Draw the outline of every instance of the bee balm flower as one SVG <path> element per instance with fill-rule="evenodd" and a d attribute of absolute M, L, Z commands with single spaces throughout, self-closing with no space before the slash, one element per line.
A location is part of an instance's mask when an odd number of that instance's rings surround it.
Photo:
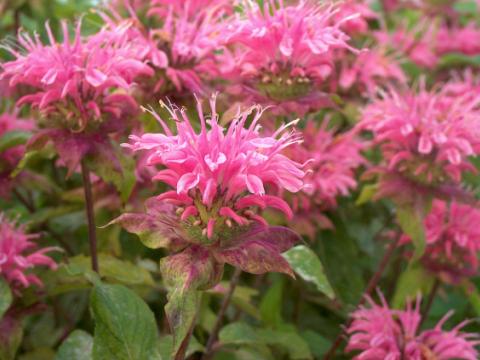
<path fill-rule="evenodd" d="M 450 359 L 473 360 L 478 359 L 478 353 L 475 348 L 479 343 L 477 335 L 460 332 L 465 323 L 457 326 L 450 331 L 442 330 L 443 325 L 451 314 L 447 314 L 433 329 L 420 332 L 419 328 L 421 320 L 419 297 L 414 307 L 410 302 L 405 310 L 391 310 L 381 294 L 381 305 L 376 304 L 368 297 L 369 307 L 361 307 L 352 314 L 353 321 L 346 331 L 350 337 L 346 348 L 346 352 L 359 351 L 361 353 L 353 357 L 354 360 L 371 359 L 383 359 L 396 360 L 407 359 L 411 360 L 434 359 Z"/>
<path fill-rule="evenodd" d="M 3 277 L 17 294 L 20 289 L 28 287 L 32 285 L 42 286 L 40 279 L 35 275 L 28 271 L 37 266 L 46 266 L 52 269 L 56 269 L 56 263 L 49 257 L 44 254 L 56 249 L 54 248 L 44 248 L 39 250 L 35 250 L 36 246 L 32 240 L 36 239 L 39 235 L 27 235 L 22 228 L 7 220 L 3 214 L 0 214 L 0 277 Z"/>
<path fill-rule="evenodd" d="M 237 85 L 232 87 L 232 91 L 251 93 L 252 102 L 281 106 L 280 111 L 289 112 L 306 113 L 310 108 L 317 109 L 329 103 L 327 96 L 318 89 L 325 89 L 327 80 L 334 75 L 335 51 L 342 49 L 359 52 L 348 45 L 349 36 L 341 30 L 342 24 L 352 19 L 351 15 L 340 20 L 334 17 L 340 9 L 325 5 L 317 6 L 309 2 L 301 2 L 295 6 L 284 6 L 281 1 L 278 7 L 274 1 L 265 1 L 264 10 L 250 3 L 245 4 L 245 14 L 231 24 L 233 35 L 229 36 L 229 41 L 235 48 L 233 54 L 226 54 L 223 69 L 226 75 Z"/>

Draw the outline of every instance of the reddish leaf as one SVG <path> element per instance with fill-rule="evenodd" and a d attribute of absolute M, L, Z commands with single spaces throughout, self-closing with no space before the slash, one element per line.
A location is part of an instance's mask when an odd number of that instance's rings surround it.
<path fill-rule="evenodd" d="M 243 271 L 255 274 L 262 274 L 268 272 L 278 272 L 285 273 L 293 277 L 293 272 L 288 263 L 280 254 L 291 248 L 301 238 L 293 231 L 284 227 L 264 227 L 258 226 L 232 239 L 225 245 L 214 251 L 214 255 L 219 262 L 228 263 L 243 270 Z"/>
<path fill-rule="evenodd" d="M 182 250 L 187 244 L 184 238 L 183 231 L 179 226 L 178 218 L 174 214 L 173 209 L 170 205 L 154 199 L 151 199 L 146 202 L 147 213 L 127 213 L 122 215 L 115 219 L 105 226 L 115 224 L 119 224 L 127 231 L 138 235 L 143 244 L 148 247 L 153 249 L 162 248 L 168 248 L 174 251 Z"/>
<path fill-rule="evenodd" d="M 201 246 L 193 245 L 179 253 L 163 258 L 160 263 L 160 269 L 165 282 L 168 286 L 175 287 L 180 287 L 184 290 L 194 289 L 203 290 L 211 288 L 220 281 L 223 273 L 223 264 L 218 263 L 215 258 L 209 250 Z"/>

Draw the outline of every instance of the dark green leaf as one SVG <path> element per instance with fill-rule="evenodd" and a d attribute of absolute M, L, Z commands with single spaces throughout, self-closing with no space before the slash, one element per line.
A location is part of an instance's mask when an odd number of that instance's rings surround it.
<path fill-rule="evenodd" d="M 4 279 L 0 277 L 0 320 L 1 320 L 3 316 L 10 306 L 12 302 L 13 298 L 12 297 L 12 293 L 8 284 Z"/>
<path fill-rule="evenodd" d="M 93 360 L 160 360 L 160 355 L 157 348 L 158 336 L 155 318 L 151 310 L 143 300 L 130 290 L 120 285 L 111 285 L 99 284 L 94 287 L 91 295 L 90 304 L 95 322 L 95 332 L 93 348 Z"/>

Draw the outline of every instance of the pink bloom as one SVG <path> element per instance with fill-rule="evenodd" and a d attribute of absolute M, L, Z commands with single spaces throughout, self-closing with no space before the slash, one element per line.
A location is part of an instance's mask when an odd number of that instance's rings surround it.
<path fill-rule="evenodd" d="M 10 175 L 21 159 L 25 151 L 25 147 L 22 145 L 17 145 L 4 150 L 0 152 L 0 197 L 4 197 L 8 196 L 12 181 Z M 17 118 L 16 114 L 5 113 L 0 115 L 0 139 L 4 136 L 8 136 L 13 131 L 28 131 L 33 130 L 34 126 L 31 120 Z"/>
<path fill-rule="evenodd" d="M 160 91 L 164 94 L 170 92 L 176 93 L 185 91 L 193 93 L 205 93 L 209 81 L 218 76 L 218 68 L 215 52 L 222 50 L 224 41 L 221 35 L 224 31 L 224 15 L 229 12 L 231 7 L 228 1 L 196 0 L 181 1 L 173 0 L 153 0 L 149 15 L 158 17 L 163 21 L 162 26 L 151 30 L 151 35 L 157 42 L 158 49 L 169 56 L 164 66 L 155 65 L 164 71 L 164 76 L 159 79 L 155 87 L 155 91 Z"/>
<path fill-rule="evenodd" d="M 32 240 L 38 238 L 38 235 L 28 235 L 24 233 L 24 229 L 7 220 L 3 214 L 0 214 L 0 276 L 6 280 L 17 294 L 21 289 L 33 285 L 42 286 L 40 279 L 35 275 L 29 272 L 32 269 L 37 266 L 46 266 L 52 269 L 56 269 L 56 263 L 49 257 L 44 254 L 57 249 L 51 247 L 35 250 L 36 245 Z"/>
<path fill-rule="evenodd" d="M 450 52 L 462 53 L 466 55 L 476 55 L 480 53 L 480 29 L 476 24 L 472 22 L 463 27 L 453 27 L 441 26 L 437 35 L 437 50 L 439 54 L 452 53 Z"/>
<path fill-rule="evenodd" d="M 365 144 L 359 140 L 353 132 L 347 132 L 336 135 L 336 129 L 327 129 L 328 123 L 326 121 L 318 130 L 312 122 L 308 122 L 303 134 L 304 142 L 293 146 L 287 150 L 291 158 L 300 163 L 308 163 L 309 170 L 304 180 L 309 186 L 294 198 L 295 210 L 299 207 L 311 212 L 311 207 L 315 204 L 320 204 L 322 208 L 335 206 L 337 196 L 347 196 L 357 185 L 355 178 L 355 169 L 364 164 L 365 160 L 361 154 Z"/>
<path fill-rule="evenodd" d="M 354 52 L 358 51 L 348 45 L 349 36 L 341 30 L 342 25 L 355 17 L 335 18 L 340 9 L 333 6 L 318 6 L 308 2 L 302 2 L 294 6 L 276 6 L 275 1 L 265 1 L 265 8 L 261 9 L 256 5 L 246 6 L 245 14 L 241 16 L 231 25 L 229 41 L 234 47 L 233 53 L 225 53 L 222 69 L 224 73 L 235 85 L 229 90 L 233 93 L 250 94 L 250 101 L 281 106 L 278 111 L 304 113 L 311 108 L 316 109 L 329 104 L 329 98 L 318 89 L 325 89 L 328 79 L 336 76 L 334 67 L 335 61 L 335 52 L 341 49 L 347 49 Z"/>
<path fill-rule="evenodd" d="M 478 108 L 480 101 L 479 95 L 465 94 L 458 96 L 452 96 L 447 84 L 443 90 L 434 90 L 428 91 L 422 85 L 417 93 L 410 90 L 400 93 L 392 89 L 364 109 L 359 127 L 373 132 L 374 143 L 379 144 L 389 171 L 394 171 L 402 174 L 406 177 L 425 184 L 437 184 L 449 182 L 460 183 L 462 172 L 475 170 L 468 157 L 480 154 L 480 124 L 477 120 L 479 115 Z"/>
<path fill-rule="evenodd" d="M 478 254 L 480 250 L 480 229 L 476 229 L 480 219 L 480 211 L 473 207 L 453 202 L 449 204 L 443 201 L 435 200 L 431 211 L 425 219 L 424 224 L 426 232 L 427 246 L 425 253 L 422 260 L 425 266 L 436 273 L 441 273 L 449 277 L 449 280 L 455 280 L 460 276 L 471 276 L 475 274 L 478 269 Z M 404 242 L 410 241 L 409 237 L 404 234 Z"/>
<path fill-rule="evenodd" d="M 365 33 L 368 29 L 368 21 L 373 20 L 378 18 L 378 16 L 370 7 L 366 0 L 348 0 L 340 3 L 340 11 L 335 15 L 336 21 L 341 21 L 346 18 L 348 18 L 351 20 L 346 21 L 342 27 L 346 32 L 350 34 Z"/>
<path fill-rule="evenodd" d="M 3 70 L 0 77 L 8 80 L 11 87 L 22 85 L 28 86 L 29 92 L 18 101 L 18 105 L 29 104 L 39 109 L 48 120 L 50 127 L 64 128 L 76 131 L 91 131 L 103 125 L 107 131 L 120 127 L 119 121 L 125 113 L 129 114 L 137 110 L 136 103 L 128 93 L 136 77 L 141 74 L 151 74 L 152 70 L 141 61 L 135 58 L 136 53 L 132 51 L 132 45 L 126 41 L 112 42 L 110 36 L 103 37 L 103 31 L 90 38 L 82 38 L 80 34 L 80 22 L 76 27 L 74 40 L 70 41 L 66 23 L 63 23 L 63 43 L 57 43 L 47 24 L 46 29 L 49 36 L 50 45 L 43 45 L 37 35 L 33 38 L 24 33 L 19 34 L 18 41 L 24 48 L 26 53 L 11 48 L 7 48 L 17 59 L 0 64 Z"/>
<path fill-rule="evenodd" d="M 474 348 L 479 344 L 477 335 L 460 332 L 465 323 L 461 324 L 449 331 L 442 330 L 443 323 L 447 320 L 449 313 L 440 321 L 434 329 L 419 333 L 419 327 L 421 319 L 420 310 L 420 297 L 416 302 L 414 308 L 410 302 L 405 310 L 398 310 L 390 309 L 381 293 L 381 306 L 374 303 L 372 299 L 368 298 L 369 307 L 361 307 L 352 314 L 353 321 L 346 331 L 350 336 L 345 352 L 360 351 L 360 353 L 352 358 L 356 360 L 375 360 L 379 359 L 392 360 L 407 359 L 411 360 L 436 359 L 452 359 L 473 360 L 477 359 L 478 351 Z"/>
<path fill-rule="evenodd" d="M 401 84 L 407 84 L 407 79 L 398 61 L 393 56 L 387 55 L 386 48 L 381 47 L 362 52 L 353 58 L 353 64 L 348 64 L 347 58 L 342 65 L 342 69 L 338 81 L 339 87 L 344 91 L 349 90 L 353 87 L 367 94 L 373 94 L 377 91 L 378 87 L 384 84 L 395 81 Z"/>
<path fill-rule="evenodd" d="M 201 126 L 200 132 L 195 132 L 185 110 L 163 105 L 176 122 L 177 134 L 172 133 L 161 118 L 154 114 L 164 129 L 164 134 L 145 134 L 141 136 L 131 136 L 131 144 L 125 146 L 137 151 L 142 149 L 151 153 L 147 161 L 148 165 L 161 165 L 165 167 L 155 175 L 154 180 L 161 181 L 176 189 L 162 194 L 158 198 L 182 207 L 182 220 L 192 219 L 194 223 L 199 217 L 206 227 L 210 218 L 215 222 L 209 226 L 225 222 L 245 225 L 254 220 L 265 223 L 264 219 L 249 209 L 257 207 L 262 209 L 268 206 L 279 209 L 289 216 L 293 215 L 289 207 L 281 198 L 267 194 L 269 187 L 296 192 L 304 187 L 303 178 L 305 174 L 301 169 L 301 165 L 285 157 L 281 152 L 287 147 L 301 141 L 296 133 L 287 131 L 292 123 L 283 126 L 270 136 L 260 136 L 258 122 L 263 112 L 256 106 L 247 111 L 238 114 L 226 130 L 218 124 L 218 115 L 215 108 L 215 96 L 210 102 L 211 115 L 206 119 L 199 102 L 197 108 Z M 253 115 L 252 123 L 247 127 L 246 122 L 249 115 Z"/>

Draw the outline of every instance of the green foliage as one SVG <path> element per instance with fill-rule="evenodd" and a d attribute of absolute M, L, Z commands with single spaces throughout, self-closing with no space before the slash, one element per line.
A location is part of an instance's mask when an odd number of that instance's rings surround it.
<path fill-rule="evenodd" d="M 1 278 L 0 279 L 0 320 L 1 320 L 3 316 L 10 306 L 13 300 L 12 293 L 9 286 L 5 280 Z"/>
<path fill-rule="evenodd" d="M 124 286 L 118 285 L 97 284 L 93 289 L 90 300 L 90 306 L 95 322 L 95 331 L 92 356 L 92 360 L 109 360 L 113 359 L 124 360 L 160 360 L 160 355 L 157 348 L 158 336 L 154 314 L 140 297 Z"/>
<path fill-rule="evenodd" d="M 54 360 L 92 360 L 92 356 L 93 340 L 92 336 L 84 331 L 80 330 L 74 330 L 62 344 L 59 348 L 57 353 Z"/>

